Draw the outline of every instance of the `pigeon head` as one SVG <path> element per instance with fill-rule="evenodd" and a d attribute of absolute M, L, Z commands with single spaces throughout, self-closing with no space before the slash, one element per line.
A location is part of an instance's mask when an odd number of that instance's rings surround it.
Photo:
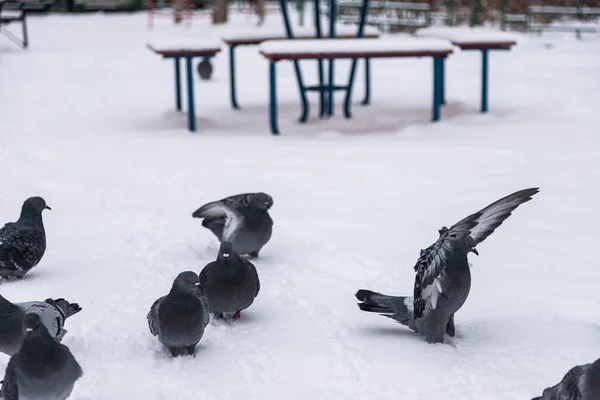
<path fill-rule="evenodd" d="M 272 197 L 267 194 L 260 192 L 261 193 L 256 193 L 252 198 L 250 202 L 250 206 L 253 208 L 260 210 L 268 210 L 273 205 L 273 201 Z"/>
<path fill-rule="evenodd" d="M 476 246 L 476 242 L 475 241 L 471 236 L 467 236 L 459 245 L 459 249 L 461 249 L 466 255 L 470 252 L 475 253 L 473 254 L 479 255 L 479 254 L 475 247 Z"/>
<path fill-rule="evenodd" d="M 46 329 L 43 324 L 38 314 L 28 313 L 25 317 L 23 324 L 27 337 L 39 335 L 42 331 Z"/>
<path fill-rule="evenodd" d="M 41 214 L 43 210 L 47 209 L 50 210 L 52 209 L 46 204 L 45 200 L 41 197 L 32 197 L 27 199 L 24 203 L 22 207 L 22 212 L 37 213 Z"/>
<path fill-rule="evenodd" d="M 194 295 L 197 293 L 200 284 L 198 275 L 192 271 L 186 271 L 179 274 L 176 278 L 174 282 L 173 288 L 180 292 L 186 293 Z"/>
<path fill-rule="evenodd" d="M 228 241 L 223 241 L 225 242 L 222 242 L 220 247 L 217 259 L 217 261 L 221 262 L 225 262 L 229 260 L 232 256 L 236 256 L 235 251 L 234 253 L 233 245 L 232 243 Z"/>

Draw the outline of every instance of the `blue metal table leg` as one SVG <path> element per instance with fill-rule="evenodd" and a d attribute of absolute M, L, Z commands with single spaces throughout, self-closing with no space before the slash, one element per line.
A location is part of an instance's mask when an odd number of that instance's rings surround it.
<path fill-rule="evenodd" d="M 307 97 L 306 93 L 306 89 L 303 83 L 300 66 L 298 60 L 293 60 L 297 81 L 300 93 L 302 110 L 300 115 L 299 122 L 304 123 L 308 120 L 309 112 L 309 106 Z"/>
<path fill-rule="evenodd" d="M 269 116 L 271 133 L 274 135 L 280 134 L 277 121 L 277 104 L 276 81 L 276 68 L 275 61 L 270 61 L 269 66 L 269 85 L 270 89 L 269 104 Z"/>
<path fill-rule="evenodd" d="M 442 57 L 444 58 L 441 58 L 441 63 L 440 82 L 441 100 L 441 104 L 444 105 L 446 104 L 445 87 L 445 65 L 446 57 Z"/>
<path fill-rule="evenodd" d="M 441 92 L 441 82 L 442 64 L 443 62 L 442 57 L 434 57 L 434 68 L 433 91 L 433 100 L 432 117 L 432 121 L 438 121 L 440 118 Z"/>
<path fill-rule="evenodd" d="M 352 117 L 351 110 L 351 101 L 352 91 L 354 80 L 357 63 L 357 58 L 352 59 L 351 67 L 349 75 L 349 79 L 346 91 L 344 102 L 344 116 L 348 119 Z"/>
<path fill-rule="evenodd" d="M 237 101 L 236 88 L 235 62 L 235 51 L 236 45 L 230 45 L 229 50 L 229 58 L 230 66 L 229 64 L 230 80 L 230 97 L 232 108 L 236 109 L 240 108 Z"/>
<path fill-rule="evenodd" d="M 334 59 L 329 58 L 329 72 L 327 89 L 328 93 L 328 100 L 327 105 L 328 109 L 327 112 L 328 116 L 333 116 L 334 100 Z"/>
<path fill-rule="evenodd" d="M 364 98 L 362 102 L 363 105 L 366 105 L 370 104 L 370 97 L 371 81 L 370 62 L 370 58 L 365 58 L 365 93 Z"/>
<path fill-rule="evenodd" d="M 485 114 L 488 110 L 488 49 L 481 49 L 482 55 L 482 81 L 481 104 L 481 112 Z"/>
<path fill-rule="evenodd" d="M 319 114 L 321 118 L 325 115 L 327 107 L 327 101 L 326 94 L 324 89 L 325 85 L 323 60 L 318 58 L 317 62 L 318 68 L 318 75 L 319 85 L 321 89 L 319 92 L 320 98 Z"/>
<path fill-rule="evenodd" d="M 181 94 L 181 83 L 180 64 L 180 60 L 179 56 L 174 58 L 175 76 L 175 87 L 176 103 L 176 107 L 178 111 L 181 111 L 182 107 Z"/>
<path fill-rule="evenodd" d="M 194 77 L 192 65 L 192 61 L 193 57 L 185 57 L 186 63 L 187 80 L 188 102 L 188 129 L 193 132 L 196 131 L 195 120 L 194 93 L 193 80 Z"/>

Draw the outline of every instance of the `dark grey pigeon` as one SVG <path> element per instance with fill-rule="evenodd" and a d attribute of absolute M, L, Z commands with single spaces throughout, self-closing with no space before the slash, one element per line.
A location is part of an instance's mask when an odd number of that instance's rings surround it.
<path fill-rule="evenodd" d="M 479 255 L 475 247 L 489 236 L 504 222 L 518 206 L 530 200 L 540 190 L 536 188 L 518 191 L 491 204 L 478 212 L 467 217 L 449 228 L 443 226 L 439 232 L 439 239 L 431 246 L 420 252 L 420 256 L 414 268 L 416 272 L 414 288 L 414 297 L 400 297 L 390 296 L 364 289 L 359 290 L 354 296 L 363 303 L 358 303 L 359 309 L 369 312 L 376 312 L 394 320 L 425 336 L 428 343 L 443 343 L 444 332 L 453 337 L 455 333 L 454 314 L 462 307 L 468 296 L 471 284 L 470 268 L 468 262 L 468 253 L 472 252 Z"/>
<path fill-rule="evenodd" d="M 199 287 L 198 275 L 190 270 L 179 274 L 174 281 L 169 294 L 158 299 L 154 302 L 147 316 L 150 331 L 154 336 L 158 336 L 159 341 L 169 349 L 174 357 L 187 354 L 193 355 L 196 347 L 203 335 L 205 328 L 209 321 L 209 314 L 206 299 Z"/>
<path fill-rule="evenodd" d="M 207 297 L 210 312 L 219 317 L 223 318 L 232 314 L 234 320 L 239 319 L 241 311 L 251 306 L 260 290 L 260 283 L 257 271 L 254 265 L 249 261 L 240 257 L 235 251 L 231 243 L 226 241 L 221 244 L 216 261 L 207 264 L 200 273 L 200 283 Z"/>
<path fill-rule="evenodd" d="M 537 397 L 532 400 L 596 400 L 600 399 L 600 358 L 593 363 L 577 366 L 568 371 L 561 382 L 552 387 L 545 389 L 541 397 Z"/>
<path fill-rule="evenodd" d="M 221 242 L 228 241 L 232 243 L 236 252 L 241 255 L 247 254 L 253 257 L 258 257 L 260 250 L 271 238 L 273 222 L 268 212 L 273 204 L 273 199 L 265 193 L 250 193 L 237 195 L 209 203 L 201 207 L 192 214 L 194 218 L 203 218 L 202 224 L 213 232 Z"/>
<path fill-rule="evenodd" d="M 212 75 L 213 69 L 213 67 L 209 59 L 205 59 L 199 63 L 197 67 L 197 69 L 198 73 L 202 80 L 210 80 Z"/>
<path fill-rule="evenodd" d="M 46 247 L 46 237 L 42 217 L 42 211 L 45 209 L 51 210 L 42 197 L 31 197 L 24 202 L 19 219 L 13 223 L 7 223 L 4 227 L 0 229 L 0 277 L 14 277 L 20 279 L 29 271 L 40 262 L 44 254 Z"/>
<path fill-rule="evenodd" d="M 64 299 L 47 299 L 44 301 L 36 301 L 17 303 L 12 303 L 0 295 L 0 352 L 10 355 L 14 354 L 18 351 L 25 334 L 25 332 L 22 326 L 26 314 L 32 313 L 38 315 L 51 336 L 56 340 L 60 342 L 67 332 L 64 328 L 65 320 L 75 314 L 81 311 L 81 307 L 76 303 L 70 303 Z"/>
<path fill-rule="evenodd" d="M 67 347 L 57 342 L 48 332 L 37 314 L 27 314 L 24 323 L 26 335 L 19 352 L 12 356 L 8 364 L 2 384 L 2 395 L 5 400 L 66 400 L 72 392 L 75 382 L 83 375 L 82 369 Z"/>

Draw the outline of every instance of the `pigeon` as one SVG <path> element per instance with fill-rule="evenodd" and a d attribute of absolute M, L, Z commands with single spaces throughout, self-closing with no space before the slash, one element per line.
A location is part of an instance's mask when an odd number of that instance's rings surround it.
<path fill-rule="evenodd" d="M 208 58 L 202 61 L 198 64 L 197 69 L 199 75 L 202 80 L 210 80 L 212 75 L 213 69 L 213 67 Z"/>
<path fill-rule="evenodd" d="M 200 273 L 200 284 L 206 294 L 210 313 L 222 318 L 232 315 L 234 320 L 240 319 L 240 312 L 252 305 L 260 290 L 260 282 L 256 268 L 249 260 L 242 258 L 236 253 L 231 242 L 226 241 L 221 244 L 216 261 L 207 264 Z"/>
<path fill-rule="evenodd" d="M 159 341 L 168 348 L 174 357 L 187 354 L 192 356 L 195 352 L 195 348 L 203 336 L 206 327 L 209 322 L 209 314 L 206 298 L 199 287 L 198 275 L 192 271 L 186 271 L 179 274 L 174 281 L 170 293 L 158 299 L 154 302 L 147 316 L 148 323 L 151 334 L 158 337 Z"/>
<path fill-rule="evenodd" d="M 26 314 L 23 325 L 26 332 L 25 338 L 19 351 L 11 357 L 6 369 L 4 379 L 2 383 L 2 395 L 4 400 L 66 400 L 72 392 L 75 383 L 83 374 L 82 369 L 68 348 L 53 339 L 37 314 Z"/>
<path fill-rule="evenodd" d="M 439 238 L 434 244 L 420 252 L 420 256 L 414 268 L 416 272 L 413 297 L 400 297 L 390 296 L 364 289 L 359 290 L 354 296 L 362 302 L 357 304 L 362 311 L 375 312 L 394 320 L 425 336 L 428 343 L 443 343 L 445 331 L 452 338 L 455 334 L 454 314 L 462 307 L 468 296 L 471 284 L 470 268 L 467 255 L 471 252 L 480 255 L 475 247 L 493 233 L 511 214 L 518 206 L 532 199 L 532 196 L 539 192 L 539 188 L 531 188 L 516 192 L 493 203 L 476 213 L 470 215 L 449 228 L 443 226 L 439 231 Z"/>
<path fill-rule="evenodd" d="M 76 303 L 70 303 L 64 299 L 47 299 L 44 301 L 35 301 L 19 303 L 12 303 L 0 295 L 0 351 L 8 355 L 13 355 L 19 350 L 25 334 L 22 325 L 26 314 L 31 313 L 38 315 L 51 336 L 56 340 L 60 342 L 68 331 L 64 328 L 65 320 L 81 311 L 81 307 Z"/>
<path fill-rule="evenodd" d="M 595 400 L 600 399 L 600 358 L 593 363 L 577 366 L 568 371 L 561 382 L 554 386 L 544 390 L 542 396 L 534 398 L 533 400 Z"/>
<path fill-rule="evenodd" d="M 28 272 L 39 263 L 43 256 L 46 248 L 46 237 L 42 217 L 42 211 L 46 209 L 51 210 L 42 197 L 31 197 L 24 202 L 19 219 L 13 223 L 7 223 L 4 227 L 0 229 L 0 277 L 12 277 L 20 279 Z"/>
<path fill-rule="evenodd" d="M 253 257 L 258 257 L 260 250 L 271 238 L 273 221 L 269 215 L 268 211 L 273 204 L 273 199 L 265 193 L 247 193 L 233 196 L 209 203 L 201 207 L 192 214 L 194 218 L 203 218 L 202 224 L 216 235 L 220 242 L 227 241 L 232 243 L 236 252 L 241 255 L 247 254 Z"/>

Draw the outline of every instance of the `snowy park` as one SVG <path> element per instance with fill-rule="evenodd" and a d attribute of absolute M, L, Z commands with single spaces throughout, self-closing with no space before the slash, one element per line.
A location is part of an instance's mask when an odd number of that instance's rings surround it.
<path fill-rule="evenodd" d="M 284 31 L 281 13 L 269 13 L 261 27 L 251 15 L 231 13 L 227 24 L 212 25 L 210 18 L 194 18 L 189 25 L 158 19 L 149 28 L 146 12 L 29 15 L 27 20 L 30 45 L 25 50 L 0 36 L 0 226 L 18 220 L 24 200 L 39 195 L 51 209 L 42 211 L 47 246 L 42 260 L 21 279 L 0 280 L 0 295 L 13 303 L 64 298 L 82 309 L 66 321 L 62 344 L 68 348 L 83 370 L 68 399 L 83 400 L 125 399 L 156 400 L 251 399 L 396 400 L 530 400 L 561 381 L 570 368 L 600 359 L 600 267 L 595 250 L 600 234 L 600 34 L 501 32 L 497 26 L 443 28 L 451 37 L 510 37 L 516 45 L 489 54 L 488 112 L 481 113 L 482 56 L 436 37 L 419 37 L 431 46 L 452 51 L 444 62 L 444 97 L 439 120 L 432 121 L 432 103 L 437 95 L 432 57 L 371 58 L 370 105 L 361 104 L 365 92 L 364 62 L 358 61 L 351 101 L 352 119 L 343 115 L 344 94 L 335 92 L 332 116 L 320 116 L 318 92 L 308 92 L 309 117 L 300 124 L 300 97 L 292 61 L 277 62 L 278 136 L 271 133 L 269 61 L 262 52 L 269 44 L 236 48 L 237 110 L 231 105 L 228 49 L 222 38 Z M 156 300 L 168 294 L 181 271 L 199 273 L 222 254 L 219 238 L 191 214 L 207 203 L 244 193 L 268 193 L 272 235 L 257 257 L 247 258 L 256 268 L 261 287 L 252 304 L 233 320 L 212 315 L 192 356 L 174 357 L 150 330 L 147 316 Z M 507 195 L 531 187 L 540 191 L 514 211 L 469 257 L 471 280 L 470 294 L 454 318 L 456 332 L 437 344 L 392 319 L 359 309 L 355 294 L 361 288 L 394 296 L 414 296 L 416 264 L 423 250 L 439 240 L 440 232 Z M 188 98 L 184 88 L 181 112 L 176 109 L 173 61 L 152 52 L 148 44 L 196 40 L 215 42 L 220 49 L 211 60 L 212 78 L 201 80 L 193 61 L 195 131 L 189 131 Z M 313 59 L 299 61 L 306 86 L 318 81 L 317 63 Z M 336 84 L 345 85 L 353 60 L 335 59 Z M 409 33 L 384 33 L 374 39 L 387 51 L 387 43 L 413 39 Z M 222 203 L 216 210 L 228 218 L 225 234 L 242 224 Z M 0 372 L 5 372 L 11 356 L 0 353 Z M 487 224 L 484 213 L 468 229 Z M 11 241 L 0 236 L 0 267 L 3 249 Z M 290 6 L 290 17 L 297 30 L 297 12 Z"/>

